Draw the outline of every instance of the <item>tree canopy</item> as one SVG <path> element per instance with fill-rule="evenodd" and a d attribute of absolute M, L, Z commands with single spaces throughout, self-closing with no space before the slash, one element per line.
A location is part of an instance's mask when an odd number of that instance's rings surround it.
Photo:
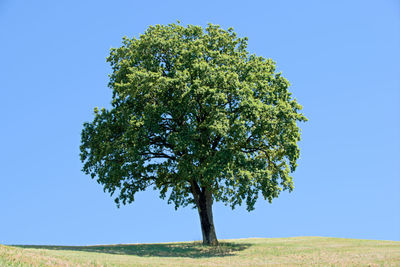
<path fill-rule="evenodd" d="M 206 28 L 191 25 L 185 26 L 175 24 L 150 26 L 139 38 L 123 38 L 122 47 L 112 49 L 107 61 L 112 65 L 109 86 L 113 92 L 111 109 L 95 108 L 93 121 L 84 123 L 82 134 L 81 157 L 84 172 L 89 174 L 104 186 L 104 190 L 114 195 L 117 205 L 131 203 L 136 193 L 150 187 L 158 189 L 162 198 L 166 197 L 176 208 L 192 204 L 200 210 L 200 201 L 202 194 L 210 201 L 220 201 L 232 207 L 245 203 L 249 211 L 253 209 L 259 195 L 271 202 L 283 190 L 293 190 L 292 173 L 296 169 L 299 150 L 297 143 L 300 139 L 300 131 L 297 122 L 306 121 L 305 116 L 300 113 L 301 107 L 288 91 L 289 83 L 281 74 L 276 72 L 274 61 L 247 52 L 247 38 L 239 38 L 232 28 L 225 30 L 216 25 L 209 24 Z"/>

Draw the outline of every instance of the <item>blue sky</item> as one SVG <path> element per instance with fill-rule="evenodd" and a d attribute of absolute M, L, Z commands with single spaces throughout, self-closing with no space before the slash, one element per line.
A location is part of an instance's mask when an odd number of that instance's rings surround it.
<path fill-rule="evenodd" d="M 197 212 L 190 208 L 175 210 L 151 190 L 138 194 L 134 204 L 117 209 L 113 201 L 94 180 L 82 173 L 79 156 L 80 134 L 83 122 L 92 120 L 94 106 L 110 106 L 111 92 L 107 85 L 110 68 L 105 61 L 111 47 L 119 47 L 123 36 L 138 36 L 150 25 L 177 22 L 206 26 L 210 22 L 226 28 L 233 27 L 240 37 L 249 37 L 249 52 L 276 60 L 277 67 L 292 84 L 291 91 L 302 105 L 309 122 L 302 124 L 301 159 L 294 175 L 295 191 L 283 194 L 271 204 L 259 199 L 255 211 L 248 213 L 243 207 L 233 210 L 218 203 L 214 206 L 214 217 L 218 238 L 314 236 L 393 240 L 400 240 L 400 5 L 398 1 L 248 1 L 202 1 L 197 4 L 187 1 L 20 1 L 2 0 L 0 4 L 1 59 L 0 64 L 0 114 L 2 114 L 0 137 L 0 183 L 0 244 L 57 244 L 70 245 L 201 240 L 201 231 Z"/>

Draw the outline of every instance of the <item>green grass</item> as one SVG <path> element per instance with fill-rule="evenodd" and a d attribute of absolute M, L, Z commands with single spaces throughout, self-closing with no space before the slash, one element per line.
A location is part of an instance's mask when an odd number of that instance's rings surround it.
<path fill-rule="evenodd" d="M 297 237 L 293 238 L 259 238 L 228 240 L 220 240 L 220 247 L 203 247 L 200 242 L 190 242 L 147 244 L 108 245 L 90 246 L 0 246 L 0 266 L 268 266 L 272 265 L 279 266 L 394 266 L 400 266 L 400 242 L 316 237 Z"/>

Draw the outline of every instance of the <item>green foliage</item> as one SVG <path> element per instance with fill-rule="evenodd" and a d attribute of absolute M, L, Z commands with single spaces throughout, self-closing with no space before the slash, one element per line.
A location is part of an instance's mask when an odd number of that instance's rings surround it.
<path fill-rule="evenodd" d="M 140 38 L 124 38 L 121 48 L 113 48 L 108 59 L 113 69 L 108 86 L 113 90 L 112 109 L 96 109 L 93 122 L 85 123 L 82 133 L 81 159 L 84 164 L 83 170 L 97 180 L 112 195 L 117 192 L 116 202 L 125 204 L 134 201 L 134 194 L 151 186 L 159 190 L 162 198 L 168 196 L 169 203 L 173 202 L 176 207 L 194 204 L 190 186 L 190 181 L 196 181 L 200 187 L 211 191 L 214 199 L 229 204 L 232 208 L 245 202 L 248 210 L 252 210 L 259 194 L 270 201 L 283 190 L 293 190 L 293 183 L 290 173 L 294 171 L 299 154 L 297 143 L 300 139 L 300 131 L 296 123 L 307 119 L 300 113 L 301 107 L 288 91 L 289 83 L 280 73 L 275 73 L 275 64 L 272 60 L 249 54 L 246 50 L 248 38 L 238 38 L 232 28 L 224 30 L 217 25 L 209 24 L 206 28 L 190 25 L 186 27 L 176 24 L 151 26 Z"/>

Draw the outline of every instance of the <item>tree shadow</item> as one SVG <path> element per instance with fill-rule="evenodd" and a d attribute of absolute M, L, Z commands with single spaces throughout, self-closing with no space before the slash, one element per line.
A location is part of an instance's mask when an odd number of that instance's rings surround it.
<path fill-rule="evenodd" d="M 205 246 L 200 242 L 176 243 L 148 244 L 128 244 L 106 245 L 84 246 L 56 246 L 42 245 L 13 245 L 16 247 L 36 249 L 64 250 L 89 252 L 104 253 L 122 255 L 133 255 L 147 257 L 155 256 L 156 257 L 185 257 L 194 258 L 217 257 L 222 257 L 235 255 L 237 252 L 242 251 L 251 246 L 251 244 L 240 244 L 222 241 L 219 245 L 215 247 Z"/>

